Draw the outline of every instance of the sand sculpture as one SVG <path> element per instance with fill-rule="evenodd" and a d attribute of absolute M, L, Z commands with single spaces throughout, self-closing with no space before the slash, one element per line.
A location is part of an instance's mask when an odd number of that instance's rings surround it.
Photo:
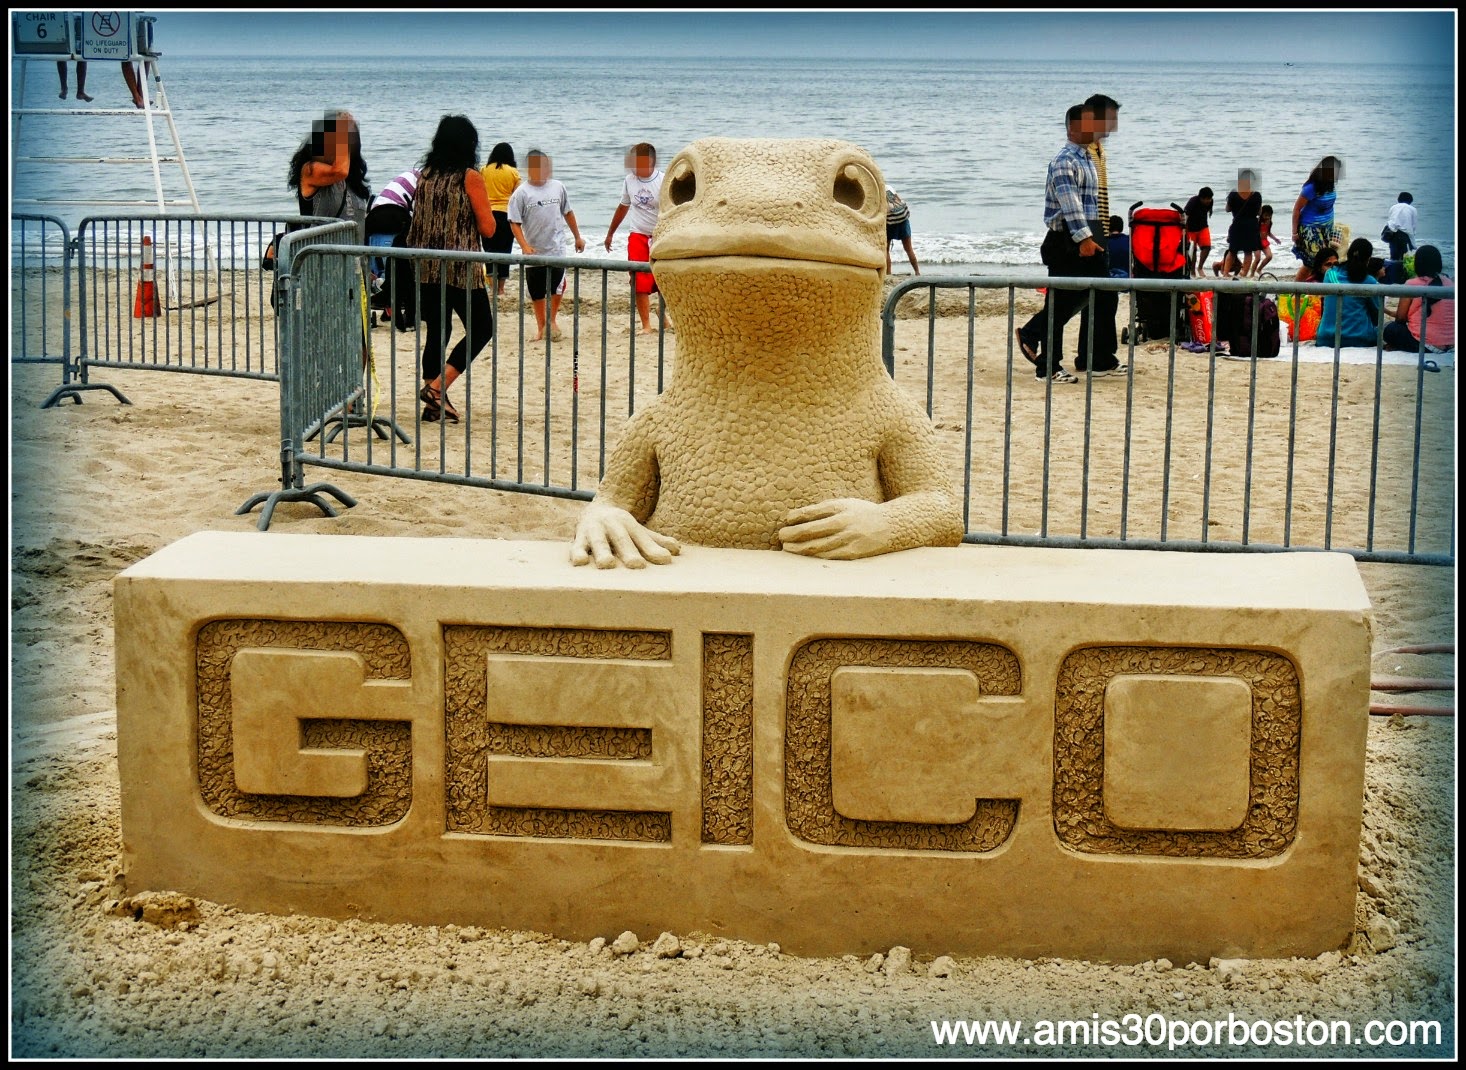
<path fill-rule="evenodd" d="M 885 196 L 881 173 L 868 153 L 845 141 L 706 138 L 688 145 L 667 167 L 652 255 L 658 284 L 678 325 L 676 364 L 668 390 L 632 418 L 580 523 L 572 547 L 572 562 L 607 567 L 668 563 L 684 542 L 716 547 L 778 549 L 824 558 L 860 558 L 913 547 L 956 545 L 963 535 L 962 513 L 929 417 L 887 375 L 880 359 L 879 316 L 885 255 Z"/>
<path fill-rule="evenodd" d="M 131 566 L 116 579 L 117 737 L 126 890 L 168 890 L 258 910 L 529 929 L 580 939 L 620 932 L 712 933 L 822 956 L 884 949 L 1130 961 L 1314 955 L 1344 946 L 1354 925 L 1369 687 L 1370 603 L 1347 554 L 1183 554 L 1137 550 L 951 546 L 964 528 L 930 421 L 886 376 L 877 349 L 884 196 L 875 164 L 847 142 L 710 140 L 693 143 L 668 168 L 654 267 L 679 325 L 671 388 L 633 419 L 578 530 L 570 561 L 628 567 L 596 575 L 571 567 L 561 543 L 459 539 L 451 576 L 442 570 L 440 540 L 200 531 Z M 866 559 L 835 566 L 794 556 Z"/>

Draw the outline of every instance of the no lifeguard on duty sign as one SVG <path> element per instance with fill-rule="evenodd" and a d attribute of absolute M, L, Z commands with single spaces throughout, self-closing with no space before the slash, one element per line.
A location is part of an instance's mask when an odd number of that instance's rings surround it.
<path fill-rule="evenodd" d="M 132 38 L 133 13 L 118 11 L 88 11 L 81 14 L 81 36 L 79 57 L 86 60 L 127 60 L 133 55 Z"/>

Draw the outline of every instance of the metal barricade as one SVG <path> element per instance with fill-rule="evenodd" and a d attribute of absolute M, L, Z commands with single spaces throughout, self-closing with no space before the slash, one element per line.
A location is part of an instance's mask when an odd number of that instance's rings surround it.
<path fill-rule="evenodd" d="M 10 364 L 55 364 L 60 366 L 60 383 L 41 404 L 42 408 L 52 407 L 68 396 L 80 405 L 79 387 L 72 384 L 77 374 L 71 351 L 73 241 L 68 226 L 60 219 L 46 214 L 11 214 L 11 331 Z"/>
<path fill-rule="evenodd" d="M 287 228 L 331 221 L 295 215 L 139 215 L 87 216 L 79 225 L 75 245 L 77 252 L 79 352 L 76 362 L 83 383 L 92 367 L 156 370 L 271 380 L 278 378 L 275 344 L 275 314 L 270 302 L 274 274 L 261 261 L 274 236 Z"/>
<path fill-rule="evenodd" d="M 1220 551 L 1336 550 L 1365 561 L 1454 565 L 1454 388 L 1449 376 L 1435 375 L 1423 349 L 1395 365 L 1377 344 L 1373 365 L 1343 364 L 1336 346 L 1329 362 L 1306 361 L 1314 348 L 1285 340 L 1277 357 L 1236 360 L 1219 353 L 1215 334 L 1204 353 L 1186 352 L 1174 333 L 1162 344 L 1137 345 L 1136 295 L 1149 291 L 1169 295 L 1173 324 L 1181 302 L 1201 292 L 1248 297 L 1284 293 L 1420 299 L 1421 287 L 1267 281 L 1095 279 L 1008 276 L 935 277 L 920 275 L 893 287 L 883 308 L 883 360 L 891 373 L 905 379 L 925 361 L 925 407 L 948 442 L 964 497 L 965 542 L 1025 545 Z M 1089 291 L 1088 309 L 1099 289 L 1129 294 L 1126 373 L 1101 377 L 1079 372 L 1077 385 L 1039 379 L 1016 345 L 1018 298 L 1042 287 Z M 925 345 L 897 345 L 898 308 L 916 291 L 927 291 Z M 977 315 L 977 296 L 995 291 L 1000 300 L 990 300 L 987 316 Z M 946 296 L 954 316 L 940 316 L 941 294 Z M 1254 317 L 1251 353 L 1257 351 L 1259 319 Z M 1452 286 L 1430 292 L 1453 300 Z"/>
<path fill-rule="evenodd" d="M 670 351 L 665 333 L 638 346 L 633 279 L 646 265 L 637 262 L 475 253 L 341 244 L 342 230 L 317 226 L 286 239 L 279 273 L 285 306 L 280 322 L 282 443 L 280 490 L 255 494 L 236 511 L 242 515 L 263 504 L 258 528 L 266 530 L 280 501 L 306 501 L 335 516 L 323 494 L 351 506 L 355 500 L 329 483 L 305 484 L 306 466 L 587 500 L 604 472 L 607 452 L 640 398 L 653 396 L 664 388 Z M 481 333 L 486 316 L 492 333 L 450 392 L 449 404 L 461 409 L 459 420 L 429 418 L 432 410 L 421 397 L 421 360 L 432 319 L 459 337 Z M 485 268 L 498 263 L 518 266 L 517 292 L 495 298 L 491 277 L 456 315 L 448 287 L 422 285 L 416 269 L 397 271 L 394 264 L 416 265 L 427 260 Z M 368 316 L 369 357 L 361 352 L 360 303 L 350 309 L 342 289 L 364 255 L 376 261 L 391 324 L 383 334 L 374 311 Z M 534 322 L 526 275 L 551 268 L 564 270 L 564 313 L 553 331 L 547 322 L 539 339 L 529 337 Z M 611 305 L 627 300 L 626 356 L 610 352 Z M 644 358 L 650 344 L 656 359 Z"/>

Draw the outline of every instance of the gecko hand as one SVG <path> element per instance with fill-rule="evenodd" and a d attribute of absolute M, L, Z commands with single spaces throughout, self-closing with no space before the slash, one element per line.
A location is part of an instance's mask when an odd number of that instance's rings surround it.
<path fill-rule="evenodd" d="M 571 564 L 581 565 L 594 561 L 597 568 L 614 568 L 618 562 L 629 568 L 644 568 L 647 563 L 666 564 L 680 551 L 680 543 L 674 538 L 660 534 L 642 525 L 626 509 L 592 502 L 586 509 L 578 525 L 571 549 Z"/>

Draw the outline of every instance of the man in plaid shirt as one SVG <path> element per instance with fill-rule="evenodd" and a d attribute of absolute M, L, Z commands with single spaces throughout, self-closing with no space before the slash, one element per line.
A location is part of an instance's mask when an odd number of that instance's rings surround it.
<path fill-rule="evenodd" d="M 1075 105 L 1066 112 L 1067 141 L 1049 165 L 1046 185 L 1044 219 L 1047 231 L 1040 253 L 1050 277 L 1108 277 L 1108 259 L 1104 243 L 1107 226 L 1099 214 L 1099 180 L 1089 145 L 1107 133 L 1103 119 L 1091 106 Z M 1036 379 L 1072 384 L 1079 380 L 1062 368 L 1063 328 L 1076 312 L 1087 309 L 1088 292 L 1083 290 L 1060 290 L 1050 287 L 1046 293 L 1044 308 L 1016 331 L 1016 341 L 1023 355 L 1035 366 Z M 1092 371 L 1093 376 L 1113 375 L 1122 367 Z M 1047 345 L 1048 317 L 1052 316 L 1052 346 Z M 1102 314 L 1106 303 L 1097 299 L 1096 312 Z"/>

